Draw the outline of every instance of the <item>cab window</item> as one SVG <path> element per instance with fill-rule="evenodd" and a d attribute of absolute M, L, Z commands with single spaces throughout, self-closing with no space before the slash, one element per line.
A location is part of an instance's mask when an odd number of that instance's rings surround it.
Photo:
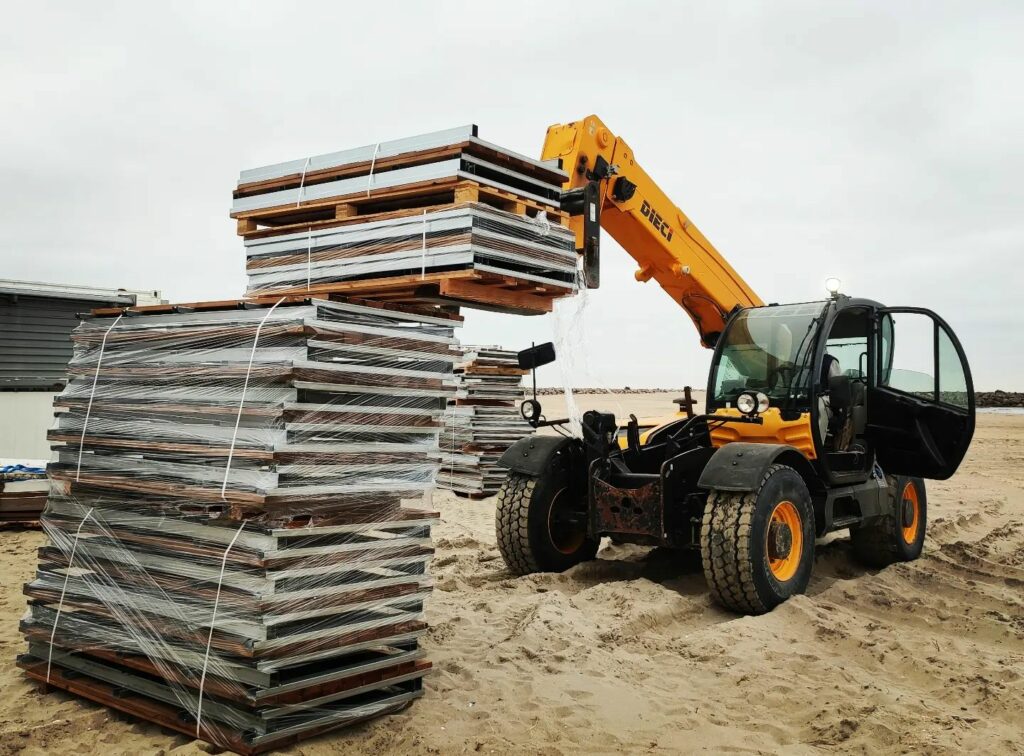
<path fill-rule="evenodd" d="M 776 400 L 788 398 L 807 399 L 812 367 L 810 358 L 813 351 L 817 324 L 820 320 L 824 304 L 818 303 L 752 308 L 741 312 L 731 319 L 722 341 L 713 370 L 711 402 L 718 406 L 724 406 L 734 401 L 739 393 L 752 390 L 762 392 Z"/>
<path fill-rule="evenodd" d="M 967 383 L 963 365 L 951 338 L 945 328 L 938 326 L 938 363 L 939 367 L 938 384 L 938 400 L 943 403 L 965 409 L 969 409 L 969 399 Z"/>
<path fill-rule="evenodd" d="M 882 375 L 879 384 L 921 399 L 934 401 L 936 397 L 935 356 L 935 333 L 937 325 L 929 315 L 913 312 L 897 312 L 886 317 L 891 324 L 890 362 L 886 373 Z M 884 342 L 883 338 L 883 359 L 879 362 L 884 364 Z"/>
<path fill-rule="evenodd" d="M 866 379 L 869 324 L 866 311 L 862 309 L 850 309 L 842 312 L 836 319 L 830 331 L 826 344 L 826 353 L 839 361 L 839 373 L 853 379 Z"/>

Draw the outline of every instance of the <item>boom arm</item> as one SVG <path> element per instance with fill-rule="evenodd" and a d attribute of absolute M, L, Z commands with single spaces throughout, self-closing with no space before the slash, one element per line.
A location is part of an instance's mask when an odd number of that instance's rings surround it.
<path fill-rule="evenodd" d="M 541 159 L 560 159 L 569 176 L 563 192 L 563 207 L 571 213 L 570 224 L 576 234 L 578 250 L 584 255 L 584 267 L 588 288 L 598 287 L 599 229 L 604 228 L 640 264 L 634 275 L 639 282 L 654 279 L 689 315 L 698 329 L 703 346 L 712 347 L 723 329 L 727 318 L 735 307 L 761 306 L 763 302 L 634 159 L 633 152 L 623 140 L 613 135 L 595 115 L 572 123 L 554 125 L 548 128 Z"/>

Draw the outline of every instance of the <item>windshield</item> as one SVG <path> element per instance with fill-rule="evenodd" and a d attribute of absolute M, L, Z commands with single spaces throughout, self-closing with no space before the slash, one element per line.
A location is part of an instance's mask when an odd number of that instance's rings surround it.
<path fill-rule="evenodd" d="M 738 394 L 746 390 L 763 392 L 774 400 L 807 398 L 810 372 L 810 355 L 814 348 L 815 327 L 826 303 L 813 302 L 793 305 L 754 308 L 742 311 L 731 320 L 725 334 L 713 381 L 713 400 L 719 407 L 734 402 Z"/>

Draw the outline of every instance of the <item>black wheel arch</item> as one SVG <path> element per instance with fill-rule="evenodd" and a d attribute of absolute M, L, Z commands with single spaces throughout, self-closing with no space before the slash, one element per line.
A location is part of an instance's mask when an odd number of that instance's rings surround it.
<path fill-rule="evenodd" d="M 579 460 L 579 472 L 585 474 L 585 465 L 582 442 L 576 438 L 561 436 L 547 436 L 533 435 L 518 440 L 504 452 L 499 460 L 498 465 L 513 471 L 536 477 L 542 475 L 555 455 L 564 452 L 571 454 L 574 461 Z"/>
<path fill-rule="evenodd" d="M 772 465 L 781 464 L 793 468 L 804 480 L 812 496 L 823 490 L 823 484 L 812 463 L 797 449 L 791 445 L 738 442 L 732 442 L 719 448 L 705 466 L 698 480 L 698 487 L 703 489 L 736 492 L 745 492 L 757 490 L 765 474 Z"/>

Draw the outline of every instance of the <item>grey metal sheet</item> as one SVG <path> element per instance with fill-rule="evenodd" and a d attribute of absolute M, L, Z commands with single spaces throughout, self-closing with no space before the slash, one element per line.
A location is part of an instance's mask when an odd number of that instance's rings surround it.
<path fill-rule="evenodd" d="M 483 140 L 477 136 L 478 130 L 475 125 L 466 125 L 449 129 L 366 145 L 361 147 L 302 158 L 240 171 L 238 185 L 278 178 L 294 174 L 308 173 L 341 166 L 392 157 L 405 153 L 433 149 L 468 141 L 545 169 L 562 173 L 557 160 L 542 161 L 515 152 Z"/>
<path fill-rule="evenodd" d="M 506 191 L 547 205 L 554 209 L 558 209 L 558 201 L 538 194 L 544 187 L 558 189 L 552 185 L 546 185 L 523 176 L 524 182 L 536 187 L 536 191 L 511 186 L 509 183 L 465 170 L 464 166 L 473 165 L 487 168 L 511 178 L 521 175 L 479 159 L 466 157 L 392 170 L 380 174 L 340 179 L 297 188 L 277 190 L 234 199 L 231 208 L 232 214 L 273 207 L 284 206 L 349 195 L 427 181 L 449 178 L 465 179 Z"/>

